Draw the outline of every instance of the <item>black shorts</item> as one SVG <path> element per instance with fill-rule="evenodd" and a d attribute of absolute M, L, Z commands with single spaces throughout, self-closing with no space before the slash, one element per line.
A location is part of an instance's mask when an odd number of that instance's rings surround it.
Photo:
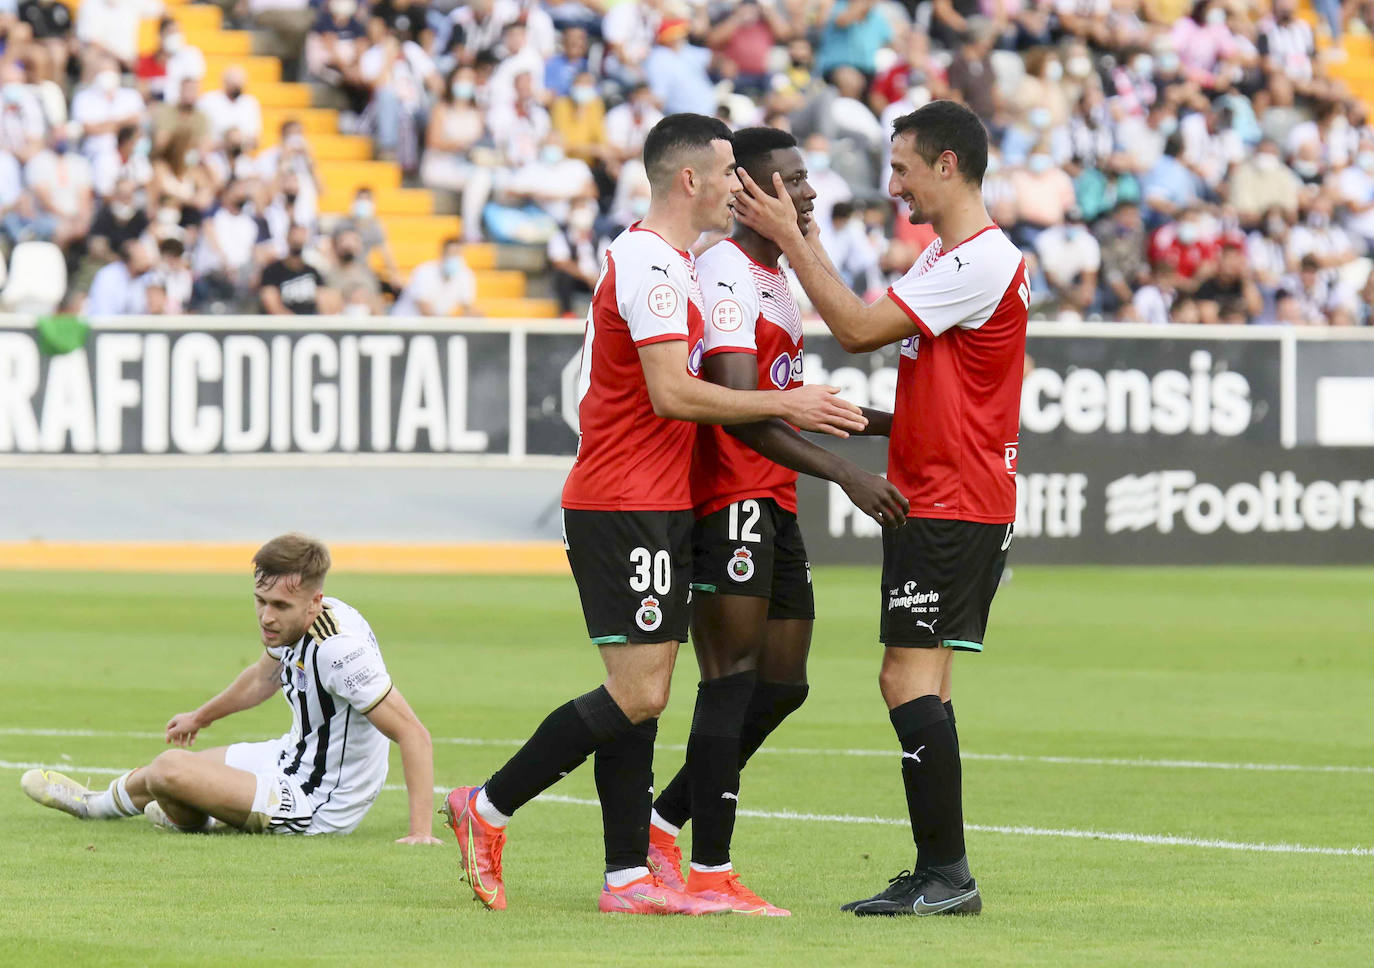
<path fill-rule="evenodd" d="M 562 509 L 564 545 L 578 590 L 589 635 L 595 644 L 682 642 L 688 639 L 691 562 L 692 511 L 599 511 Z"/>
<path fill-rule="evenodd" d="M 796 515 L 781 508 L 773 499 L 744 499 L 696 521 L 693 531 L 693 588 L 699 592 L 767 598 L 770 602 L 767 618 L 814 620 L 814 601 L 809 562 Z"/>
<path fill-rule="evenodd" d="M 958 650 L 981 652 L 991 604 L 1000 581 L 1012 535 L 1012 524 L 986 524 L 954 520 L 910 518 L 902 528 L 883 530 L 883 546 L 881 640 L 887 646 L 928 647 L 946 646 Z"/>

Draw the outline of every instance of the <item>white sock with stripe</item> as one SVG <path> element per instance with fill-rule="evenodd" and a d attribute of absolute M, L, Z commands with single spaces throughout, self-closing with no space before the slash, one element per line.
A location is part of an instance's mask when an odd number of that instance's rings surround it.
<path fill-rule="evenodd" d="M 649 871 L 647 867 L 642 866 L 622 870 L 607 872 L 605 878 L 608 885 L 613 888 L 621 888 L 639 879 L 649 876 Z"/>
<path fill-rule="evenodd" d="M 704 873 L 717 873 L 732 871 L 732 863 L 728 863 L 721 865 L 702 865 L 695 863 L 689 864 L 691 872 Z"/>
<path fill-rule="evenodd" d="M 511 818 L 497 810 L 487 796 L 485 788 L 481 788 L 474 799 L 473 809 L 481 819 L 491 826 L 500 829 L 506 827 Z"/>
<path fill-rule="evenodd" d="M 141 815 L 142 811 L 136 807 L 127 791 L 126 782 L 133 771 L 131 770 L 114 779 L 105 791 L 94 793 L 87 798 L 87 816 L 94 819 L 114 819 L 131 817 Z"/>

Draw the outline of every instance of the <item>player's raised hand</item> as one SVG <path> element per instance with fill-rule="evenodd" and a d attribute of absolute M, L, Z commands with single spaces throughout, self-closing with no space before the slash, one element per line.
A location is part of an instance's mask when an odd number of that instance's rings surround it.
<path fill-rule="evenodd" d="M 397 839 L 394 843 L 408 845 L 443 845 L 443 841 L 428 834 L 413 834 Z"/>
<path fill-rule="evenodd" d="M 780 242 L 790 233 L 799 234 L 796 209 L 784 186 L 781 174 L 775 171 L 772 177 L 775 195 L 769 195 L 742 167 L 736 170 L 744 189 L 735 195 L 733 203 L 736 218 L 743 224 L 767 238 Z"/>
<path fill-rule="evenodd" d="M 183 748 L 193 744 L 201 727 L 199 720 L 194 712 L 178 713 L 170 719 L 166 727 L 166 742 Z"/>
<path fill-rule="evenodd" d="M 840 484 L 854 505 L 884 526 L 895 529 L 905 524 L 910 504 L 901 491 L 882 476 L 866 472 L 861 472 L 852 479 Z"/>
<path fill-rule="evenodd" d="M 800 429 L 830 434 L 842 438 L 861 431 L 868 425 L 860 407 L 838 396 L 839 388 L 825 385 L 811 384 L 783 392 L 782 397 L 788 409 L 785 419 Z"/>

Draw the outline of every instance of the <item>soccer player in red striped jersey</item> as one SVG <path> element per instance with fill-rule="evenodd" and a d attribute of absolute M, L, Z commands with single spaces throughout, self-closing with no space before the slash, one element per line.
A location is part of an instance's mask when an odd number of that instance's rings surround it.
<path fill-rule="evenodd" d="M 806 667 L 814 616 L 809 562 L 796 517 L 798 471 L 840 483 L 854 502 L 881 522 L 896 526 L 905 521 L 907 503 L 895 486 L 802 438 L 790 425 L 778 420 L 727 427 L 699 427 L 691 483 L 695 503 L 692 636 L 701 674 L 685 765 L 657 797 L 650 833 L 650 864 L 664 880 L 694 895 L 725 896 L 737 913 L 781 917 L 789 912 L 764 900 L 742 884 L 732 864 L 730 851 L 743 765 L 784 718 L 801 705 L 807 693 Z M 730 236 L 697 257 L 706 315 L 703 375 L 714 383 L 745 390 L 790 388 L 802 385 L 802 317 L 779 262 L 778 245 L 739 224 Z M 736 162 L 766 186 L 777 171 L 797 207 L 799 228 L 816 231 L 810 212 L 815 194 L 808 181 L 804 158 L 790 133 L 760 126 L 734 132 Z M 690 871 L 684 883 L 676 836 L 689 818 L 694 822 Z M 890 414 L 867 411 L 869 434 L 890 425 Z"/>
<path fill-rule="evenodd" d="M 881 635 L 885 650 L 879 682 L 902 752 L 901 767 L 917 854 L 916 863 L 875 896 L 843 906 L 859 915 L 974 914 L 983 907 L 965 852 L 960 762 L 951 695 L 952 656 L 955 651 L 982 652 L 987 619 L 1013 533 L 1021 384 L 1028 310 L 1025 261 L 1016 247 L 991 220 L 981 197 L 989 137 L 976 115 L 953 101 L 935 101 L 895 121 L 889 193 L 907 203 L 912 223 L 930 222 L 937 236 L 909 272 L 872 305 L 866 305 L 826 270 L 826 262 L 797 227 L 795 210 L 787 194 L 768 195 L 745 172 L 736 210 L 740 221 L 778 243 L 829 329 L 848 352 L 861 352 L 901 343 L 896 402 L 890 436 L 888 477 L 911 502 L 907 527 L 884 532 Z"/>
<path fill-rule="evenodd" d="M 605 913 L 706 915 L 732 910 L 726 901 L 688 895 L 663 884 L 647 865 L 653 746 L 679 643 L 687 636 L 693 506 L 689 477 L 696 423 L 747 423 L 775 417 L 842 436 L 866 426 L 860 409 L 834 396 L 835 388 L 814 386 L 761 393 L 731 390 L 699 379 L 703 350 L 703 307 L 696 266 L 687 249 L 702 232 L 728 228 L 734 194 L 739 190 L 729 129 L 716 118 L 677 113 L 658 122 L 645 139 L 644 160 L 652 192 L 649 214 L 612 242 L 589 311 L 578 388 L 580 428 L 578 454 L 563 493 L 563 538 L 592 642 L 597 645 L 607 674 L 603 684 L 550 712 L 522 748 L 481 787 L 459 787 L 449 794 L 445 806 L 461 849 L 464 872 L 477 899 L 491 909 L 507 906 L 501 860 L 507 822 L 515 811 L 592 756 L 603 818 L 606 871 L 598 907 Z"/>

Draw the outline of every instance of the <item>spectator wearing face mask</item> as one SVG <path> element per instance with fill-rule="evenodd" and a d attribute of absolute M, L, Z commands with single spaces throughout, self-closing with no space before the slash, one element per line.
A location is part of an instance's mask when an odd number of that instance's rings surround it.
<path fill-rule="evenodd" d="M 460 240 L 448 239 L 443 243 L 440 259 L 417 266 L 391 313 L 397 316 L 467 316 L 473 313 L 476 296 L 475 278 L 462 257 Z"/>
<path fill-rule="evenodd" d="M 222 141 L 230 131 L 237 132 L 239 145 L 245 151 L 251 152 L 255 151 L 262 132 L 262 119 L 260 103 L 256 97 L 245 90 L 247 80 L 245 70 L 240 65 L 233 65 L 223 72 L 221 89 L 208 92 L 201 97 L 197 108 L 210 119 L 210 134 L 215 141 Z"/>
<path fill-rule="evenodd" d="M 1150 269 L 1146 256 L 1147 235 L 1138 202 L 1126 200 L 1117 203 L 1109 217 L 1100 220 L 1093 230 L 1101 252 L 1099 303 L 1104 313 L 1109 317 L 1120 314 L 1122 310 L 1130 305 L 1133 292 L 1148 281 Z"/>
<path fill-rule="evenodd" d="M 366 26 L 358 15 L 358 0 L 330 0 L 320 8 L 319 15 L 306 38 L 304 50 L 306 71 L 309 76 L 342 90 L 349 102 L 351 112 L 358 115 L 364 110 L 369 99 L 370 89 L 361 76 L 359 69 L 360 58 L 368 46 Z"/>
<path fill-rule="evenodd" d="M 1018 84 L 1012 98 L 1012 109 L 1017 116 L 1024 116 L 1037 107 L 1049 109 L 1049 123 L 1046 127 L 1057 127 L 1066 123 L 1071 109 L 1071 103 L 1063 86 L 1064 65 L 1053 48 L 1043 47 L 1030 50 L 1024 55 L 1025 75 Z"/>
<path fill-rule="evenodd" d="M 1083 317 L 1093 309 L 1097 301 L 1097 282 L 1102 263 L 1102 252 L 1098 241 L 1087 228 L 1078 209 L 1069 209 L 1062 224 L 1051 225 L 1038 234 L 1035 241 L 1035 248 L 1046 279 L 1061 310 Z"/>
<path fill-rule="evenodd" d="M 111 260 L 126 242 L 139 238 L 149 229 L 150 220 L 146 211 L 137 204 L 134 184 L 127 180 L 116 181 L 110 196 L 99 208 L 93 220 L 89 234 L 88 249 L 90 258 L 98 264 L 103 264 Z"/>
<path fill-rule="evenodd" d="M 834 243 L 834 235 L 831 212 L 838 203 L 851 201 L 854 196 L 853 190 L 846 179 L 833 170 L 830 141 L 822 134 L 812 134 L 803 141 L 807 172 L 807 179 L 816 193 L 812 214 L 823 244 L 828 250 Z"/>
<path fill-rule="evenodd" d="M 1017 168 L 1011 176 L 1018 200 L 1016 224 L 1011 234 L 1021 247 L 1033 248 L 1037 236 L 1048 227 L 1061 224 L 1076 203 L 1073 180 L 1062 168 L 1057 167 L 1048 151 L 1042 146 L 1030 155 L 1024 168 Z"/>
<path fill-rule="evenodd" d="M 45 235 L 63 249 L 86 236 L 94 214 L 93 176 L 90 163 L 73 149 L 74 125 L 52 129 L 48 148 L 36 153 L 23 168 L 23 182 L 32 198 L 32 217 L 28 228 L 38 237 Z"/>
<path fill-rule="evenodd" d="M 363 239 L 359 233 L 351 229 L 340 229 L 335 231 L 333 238 L 333 261 L 324 275 L 325 286 L 330 291 L 343 295 L 345 303 L 349 303 L 351 293 L 362 293 L 368 313 L 379 313 L 383 310 L 381 281 L 364 259 Z M 360 301 L 354 298 L 350 302 L 355 305 Z"/>
<path fill-rule="evenodd" d="M 1277 145 L 1268 138 L 1261 141 L 1253 154 L 1234 168 L 1228 180 L 1227 193 L 1229 204 L 1237 209 L 1243 224 L 1254 225 L 1263 213 L 1275 208 L 1295 214 L 1298 208 L 1301 181 L 1283 162 Z"/>
<path fill-rule="evenodd" d="M 418 167 L 418 132 L 432 100 L 442 92 L 442 81 L 432 60 L 422 47 L 411 41 L 401 41 L 377 27 L 382 21 L 373 19 L 371 28 L 373 44 L 362 56 L 359 65 L 360 77 L 371 86 L 372 98 L 365 115 L 366 122 L 375 133 L 378 157 L 398 161 L 407 171 Z"/>
<path fill-rule="evenodd" d="M 181 83 L 175 101 L 161 104 L 154 109 L 152 117 L 152 139 L 155 147 L 180 133 L 185 133 L 191 144 L 198 148 L 205 143 L 210 131 L 209 117 L 197 107 L 200 91 L 200 83 L 198 78 L 186 78 Z"/>
<path fill-rule="evenodd" d="M 1203 280 L 1214 273 L 1220 253 L 1220 239 L 1209 233 L 1199 213 L 1195 211 L 1180 212 L 1178 220 L 1166 224 L 1157 229 L 1150 239 L 1148 254 L 1153 270 L 1171 275 L 1175 279 L 1179 289 L 1190 292 Z"/>
<path fill-rule="evenodd" d="M 720 73 L 732 82 L 735 91 L 753 96 L 762 96 L 768 92 L 771 81 L 769 58 L 773 48 L 791 39 L 800 27 L 789 22 L 786 11 L 780 9 L 777 0 L 744 0 L 732 9 L 725 5 L 717 14 L 705 38 L 705 46 L 717 54 Z"/>
<path fill-rule="evenodd" d="M 559 136 L 568 156 L 582 161 L 593 167 L 601 165 L 606 150 L 605 105 L 597 91 L 595 74 L 585 72 L 577 76 L 567 95 L 556 98 L 552 105 L 550 116 L 552 130 Z"/>
<path fill-rule="evenodd" d="M 442 96 L 432 108 L 426 133 L 426 146 L 421 160 L 420 175 L 422 183 L 428 187 L 460 193 L 466 187 L 477 164 L 471 157 L 472 151 L 486 136 L 482 113 L 475 106 L 475 73 L 472 68 L 459 67 L 452 74 Z"/>
<path fill-rule="evenodd" d="M 544 77 L 546 68 L 545 59 L 529 41 L 525 24 L 517 21 L 507 24 L 502 33 L 501 58 L 487 84 L 492 105 L 508 105 L 514 102 L 518 96 L 529 96 L 542 103 L 545 99 Z M 516 89 L 516 77 L 528 76 L 529 92 L 524 95 L 518 95 Z"/>
<path fill-rule="evenodd" d="M 1354 162 L 1336 175 L 1335 189 L 1340 201 L 1349 212 L 1345 226 L 1362 239 L 1367 250 L 1374 247 L 1374 142 L 1369 142 L 1355 157 Z"/>
<path fill-rule="evenodd" d="M 545 65 L 544 84 L 547 91 L 555 97 L 569 94 L 577 76 L 589 70 L 588 54 L 590 45 L 587 30 L 581 26 L 570 26 L 561 33 L 559 50 Z"/>
<path fill-rule="evenodd" d="M 281 125 L 279 144 L 260 152 L 255 160 L 256 175 L 262 182 L 276 186 L 273 196 L 282 192 L 288 176 L 294 176 L 296 197 L 290 204 L 290 220 L 313 226 L 317 217 L 321 186 L 314 157 L 300 121 L 291 118 Z"/>
<path fill-rule="evenodd" d="M 164 17 L 159 24 L 159 43 L 156 49 L 140 57 L 134 71 L 141 89 L 150 101 L 173 100 L 185 78 L 201 79 L 205 74 L 206 64 L 202 51 L 189 44 L 176 21 L 169 17 Z"/>
<path fill-rule="evenodd" d="M 73 98 L 70 112 L 71 120 L 79 124 L 84 135 L 81 152 L 93 166 L 105 167 L 114 164 L 113 156 L 116 152 L 116 133 L 122 126 L 139 124 L 145 116 L 145 105 L 142 97 L 134 89 L 121 86 L 117 65 L 113 59 L 106 58 L 102 63 L 89 85 L 79 90 Z"/>
<path fill-rule="evenodd" d="M 302 225 L 292 225 L 287 236 L 287 254 L 282 258 L 270 263 L 263 269 L 258 293 L 262 311 L 274 315 L 313 315 L 317 313 L 323 286 L 323 275 L 305 259 L 305 252 L 310 236 L 309 229 Z"/>
<path fill-rule="evenodd" d="M 568 157 L 558 136 L 552 134 L 541 147 L 537 159 L 514 172 L 503 188 L 502 194 L 507 205 L 516 200 L 532 202 L 544 211 L 558 224 L 566 224 L 574 199 L 597 199 L 597 190 L 590 168 L 584 161 Z"/>
<path fill-rule="evenodd" d="M 374 252 L 380 256 L 384 271 L 380 278 L 385 291 L 393 291 L 398 288 L 399 272 L 389 242 L 385 227 L 377 216 L 375 202 L 371 188 L 364 186 L 358 189 L 347 216 L 335 223 L 334 232 L 354 230 L 362 240 L 362 260 L 369 265 L 373 264 Z"/>
<path fill-rule="evenodd" d="M 97 316 L 142 314 L 145 310 L 144 286 L 149 280 L 144 278 L 155 262 L 146 245 L 138 239 L 125 240 L 118 250 L 118 258 L 95 272 L 83 309 L 86 315 Z"/>
<path fill-rule="evenodd" d="M 619 178 L 621 166 L 626 162 L 640 156 L 648 131 L 664 116 L 659 109 L 653 93 L 647 84 L 638 84 L 630 91 L 625 101 L 607 111 L 604 123 L 607 147 L 606 164 L 612 177 Z"/>
<path fill-rule="evenodd" d="M 270 259 L 265 245 L 268 241 L 267 226 L 248 209 L 251 186 L 240 182 L 232 182 L 223 189 L 221 205 L 205 223 L 192 265 L 196 278 L 194 297 L 196 304 L 202 307 L 218 302 L 236 302 L 249 294 L 259 266 Z"/>
<path fill-rule="evenodd" d="M 1142 187 L 1146 206 L 1157 218 L 1171 218 L 1176 214 L 1196 204 L 1200 200 L 1202 187 L 1199 177 L 1182 162 L 1183 144 L 1181 136 L 1176 133 L 1166 140 L 1164 153 L 1156 164 L 1144 177 Z"/>
<path fill-rule="evenodd" d="M 567 224 L 549 239 L 547 250 L 554 290 L 561 317 L 570 318 L 576 315 L 573 311 L 574 299 L 579 294 L 591 295 L 599 273 L 600 262 L 594 225 L 596 216 L 596 205 L 589 201 L 579 201 L 570 211 Z"/>

